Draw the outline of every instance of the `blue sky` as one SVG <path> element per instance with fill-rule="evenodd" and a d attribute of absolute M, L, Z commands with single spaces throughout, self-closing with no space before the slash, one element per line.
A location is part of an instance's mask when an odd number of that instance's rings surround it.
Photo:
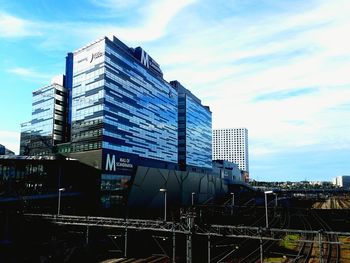
<path fill-rule="evenodd" d="M 0 75 L 1 79 L 0 98 L 0 142 L 18 153 L 20 123 L 31 119 L 31 91 L 48 84 L 52 77 L 63 72 L 66 53 L 77 49 L 98 38 L 114 34 L 129 46 L 141 46 L 161 65 L 166 81 L 177 79 L 210 107 L 213 113 L 213 128 L 247 127 L 249 131 L 250 174 L 253 179 L 270 181 L 329 180 L 337 175 L 350 174 L 350 2 L 346 0 L 319 1 L 289 0 L 259 0 L 242 1 L 238 0 L 198 1 L 193 0 L 163 1 L 114 0 L 58 1 L 54 0 L 18 1 L 0 1 Z"/>

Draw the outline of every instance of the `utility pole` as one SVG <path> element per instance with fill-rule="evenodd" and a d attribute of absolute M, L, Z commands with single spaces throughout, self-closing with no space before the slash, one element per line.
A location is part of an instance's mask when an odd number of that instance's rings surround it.
<path fill-rule="evenodd" d="M 234 193 L 230 192 L 232 193 L 230 193 L 232 197 L 231 202 L 231 215 L 233 215 L 233 209 L 235 202 L 235 198 Z"/>
<path fill-rule="evenodd" d="M 274 193 L 275 197 L 275 207 L 278 207 L 278 197 L 277 193 Z"/>
<path fill-rule="evenodd" d="M 89 227 L 87 224 L 86 235 L 86 245 L 88 245 L 89 241 Z"/>
<path fill-rule="evenodd" d="M 58 191 L 58 205 L 57 214 L 59 217 L 60 213 L 61 201 L 61 192 L 66 190 L 64 189 L 66 188 L 59 188 Z"/>
<path fill-rule="evenodd" d="M 322 249 L 323 251 L 322 238 L 322 230 L 320 230 L 318 235 L 319 241 L 319 262 L 322 263 L 323 263 L 323 253 Z"/>
<path fill-rule="evenodd" d="M 193 211 L 192 210 L 188 212 L 187 212 L 186 216 L 187 222 L 187 226 L 189 230 L 187 234 L 186 235 L 186 263 L 192 263 L 192 230 L 194 225 L 194 221 L 195 215 Z"/>
<path fill-rule="evenodd" d="M 190 231 L 186 236 L 186 263 L 192 263 L 192 234 Z"/>
<path fill-rule="evenodd" d="M 260 241 L 259 239 L 260 243 L 260 263 L 263 263 L 263 245 L 262 234 L 262 230 L 260 227 L 258 231 L 260 236 Z M 265 196 L 266 198 L 266 193 Z"/>
<path fill-rule="evenodd" d="M 164 193 L 164 221 L 168 220 L 167 219 L 167 189 L 163 188 L 162 188 L 160 189 L 159 190 L 159 191 Z"/>
<path fill-rule="evenodd" d="M 261 237 L 260 240 L 260 262 L 263 263 L 263 245 Z"/>
<path fill-rule="evenodd" d="M 269 226 L 268 219 L 268 207 L 267 196 L 268 194 L 272 194 L 274 192 L 272 191 L 266 191 L 264 192 L 265 200 L 265 207 L 266 223 L 266 228 L 270 227 Z"/>

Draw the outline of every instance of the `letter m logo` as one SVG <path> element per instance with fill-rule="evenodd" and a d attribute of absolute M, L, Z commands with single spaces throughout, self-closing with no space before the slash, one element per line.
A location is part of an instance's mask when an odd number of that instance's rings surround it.
<path fill-rule="evenodd" d="M 106 164 L 105 169 L 107 171 L 115 171 L 116 169 L 115 159 L 115 155 L 111 155 L 113 156 L 111 158 L 110 154 L 107 154 L 106 160 Z"/>
<path fill-rule="evenodd" d="M 147 53 L 142 49 L 141 58 L 141 63 L 147 67 L 148 69 L 149 67 L 149 57 Z"/>

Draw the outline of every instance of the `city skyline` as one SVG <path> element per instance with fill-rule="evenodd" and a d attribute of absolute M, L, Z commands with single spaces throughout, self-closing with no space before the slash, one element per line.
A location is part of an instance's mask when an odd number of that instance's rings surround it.
<path fill-rule="evenodd" d="M 1 110 L 7 114 L 1 114 L 0 143 L 18 154 L 20 124 L 30 119 L 32 90 L 48 85 L 52 77 L 63 72 L 65 54 L 102 36 L 114 34 L 131 46 L 142 46 L 160 65 L 168 82 L 176 78 L 210 107 L 213 113 L 213 129 L 247 127 L 249 131 L 250 172 L 252 179 L 264 181 L 279 179 L 292 181 L 307 180 L 330 180 L 337 175 L 348 174 L 350 168 L 348 162 L 350 143 L 348 134 L 350 129 L 346 122 L 350 114 L 348 98 L 350 78 L 347 74 L 349 66 L 349 39 L 344 35 L 350 27 L 350 20 L 347 16 L 350 6 L 346 1 L 309 1 L 285 1 L 281 3 L 269 1 L 244 3 L 232 2 L 181 1 L 175 4 L 170 1 L 154 1 L 144 7 L 137 1 L 131 1 L 127 5 L 120 1 L 107 0 L 103 1 L 77 1 L 73 4 L 66 1 L 58 3 L 51 1 L 41 2 L 34 6 L 20 2 L 0 1 L 0 29 L 1 47 L 0 64 L 3 89 L 0 89 Z"/>

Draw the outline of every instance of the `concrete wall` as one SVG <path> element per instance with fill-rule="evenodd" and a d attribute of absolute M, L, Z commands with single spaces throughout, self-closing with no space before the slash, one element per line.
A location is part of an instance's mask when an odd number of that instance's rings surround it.
<path fill-rule="evenodd" d="M 203 203 L 212 198 L 223 196 L 228 190 L 227 185 L 225 185 L 223 180 L 213 174 L 171 170 L 145 167 L 138 167 L 132 183 L 128 198 L 128 207 L 160 207 L 164 205 L 164 193 L 158 191 L 162 188 L 167 189 L 167 203 L 170 205 L 186 205 L 191 204 L 191 197 L 193 191 L 195 193 L 194 198 L 195 203 Z"/>

